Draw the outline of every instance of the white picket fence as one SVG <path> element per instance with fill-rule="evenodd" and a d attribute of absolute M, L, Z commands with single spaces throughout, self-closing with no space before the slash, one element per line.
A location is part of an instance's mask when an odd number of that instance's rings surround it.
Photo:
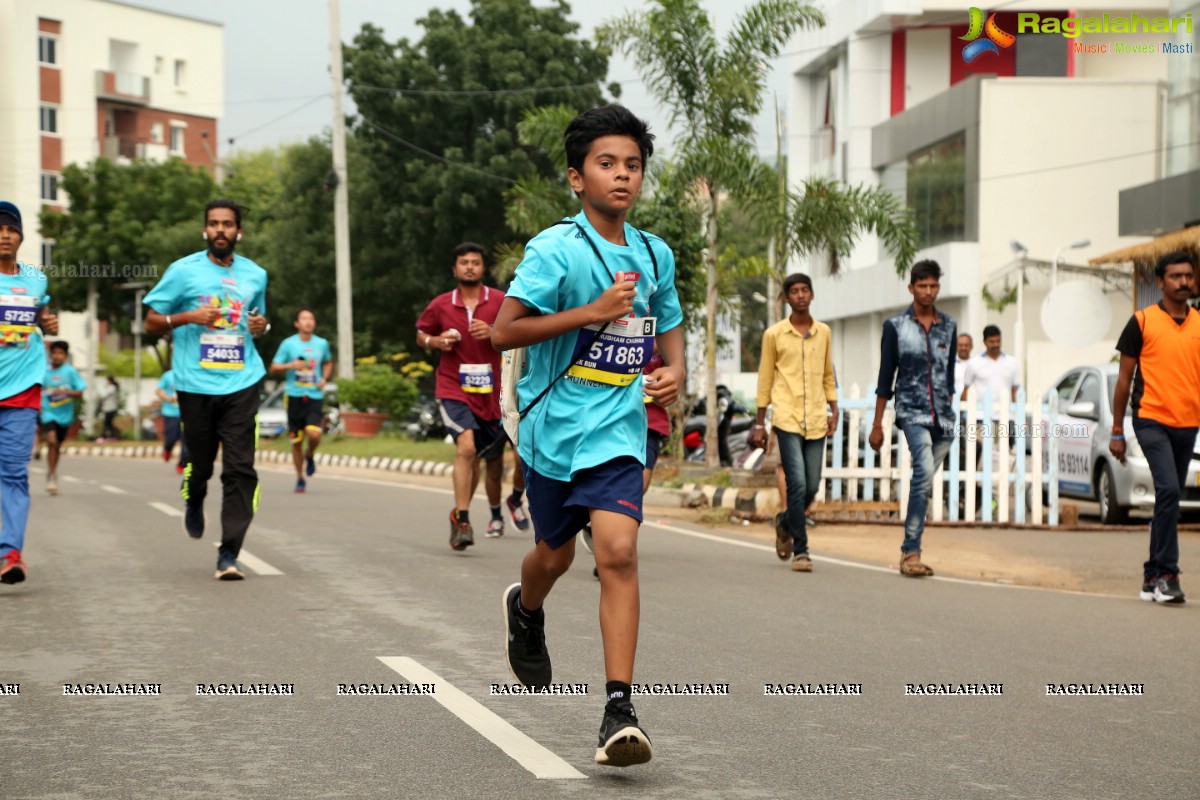
<path fill-rule="evenodd" d="M 1013 432 L 1011 448 L 1008 435 L 997 435 L 992 415 L 981 410 L 993 408 L 990 390 L 978 403 L 973 389 L 965 402 L 954 398 L 955 419 L 962 420 L 957 432 L 967 438 L 966 446 L 952 444 L 946 466 L 937 469 L 928 518 L 934 521 L 975 521 L 977 514 L 982 523 L 1059 524 L 1058 481 L 1058 437 L 1057 418 L 1058 394 L 1050 391 L 1044 410 L 1041 394 L 1028 398 L 1022 388 L 1014 402 L 995 405 L 1001 433 Z M 877 455 L 866 443 L 873 420 L 876 400 L 873 386 L 864 396 L 856 383 L 844 397 L 839 387 L 840 425 L 828 444 L 826 465 L 817 502 L 867 510 L 897 503 L 901 519 L 906 513 L 912 474 L 910 454 L 903 433 L 894 430 L 894 411 L 890 403 L 883 421 L 883 446 Z M 894 436 L 898 449 L 894 464 L 891 445 Z M 1043 503 L 1043 482 L 1048 488 L 1048 496 Z"/>

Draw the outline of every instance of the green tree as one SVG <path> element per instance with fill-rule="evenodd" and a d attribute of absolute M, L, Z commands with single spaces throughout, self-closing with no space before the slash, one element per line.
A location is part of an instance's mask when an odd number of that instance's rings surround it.
<path fill-rule="evenodd" d="M 800 28 L 823 25 L 821 12 L 798 0 L 758 0 L 735 19 L 731 33 L 723 45 L 718 39 L 711 20 L 697 0 L 655 0 L 648 10 L 629 13 L 609 23 L 600 33 L 600 42 L 620 49 L 637 63 L 648 88 L 669 112 L 671 124 L 680 128 L 677 180 L 696 189 L 706 202 L 706 314 L 707 430 L 717 430 L 716 371 L 716 323 L 720 286 L 720 204 L 725 193 L 749 194 L 770 181 L 769 173 L 754 153 L 754 119 L 761 109 L 770 59 L 777 57 L 792 34 Z M 707 447 L 708 466 L 719 466 L 717 447 Z"/>
<path fill-rule="evenodd" d="M 366 24 L 345 51 L 347 87 L 358 111 L 351 139 L 360 143 L 368 179 L 378 188 L 351 210 L 367 223 L 366 241 L 354 235 L 355 322 L 369 334 L 371 347 L 377 351 L 384 342 L 411 344 L 413 323 L 432 295 L 453 286 L 448 254 L 455 244 L 470 239 L 489 249 L 515 238 L 505 219 L 504 191 L 524 176 L 540 175 L 552 182 L 561 176 L 549 156 L 536 146 L 521 144 L 517 127 L 527 110 L 558 102 L 576 111 L 603 103 L 601 84 L 607 69 L 607 53 L 579 37 L 563 0 L 535 7 L 530 0 L 474 0 L 466 18 L 453 11 L 432 10 L 418 22 L 424 32 L 419 41 L 388 42 L 379 28 Z M 365 173 L 351 169 L 351 194 Z"/>

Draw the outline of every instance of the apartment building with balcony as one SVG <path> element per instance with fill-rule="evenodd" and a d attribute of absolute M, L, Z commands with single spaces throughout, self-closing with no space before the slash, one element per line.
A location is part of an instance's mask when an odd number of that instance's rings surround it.
<path fill-rule="evenodd" d="M 1129 310 L 1131 281 L 1127 271 L 1088 269 L 1087 257 L 1134 243 L 1118 225 L 1121 189 L 1162 178 L 1166 169 L 1161 141 L 1166 122 L 1168 73 L 1197 58 L 1162 46 L 1193 43 L 1195 32 L 1157 30 L 1152 20 L 1170 17 L 1166 1 L 1111 3 L 1080 1 L 1067 6 L 1033 2 L 1008 3 L 994 16 L 995 32 L 975 31 L 965 5 L 937 0 L 837 0 L 826 7 L 827 27 L 799 35 L 789 44 L 791 84 L 787 138 L 789 181 L 796 186 L 813 174 L 888 188 L 909 203 L 919 226 L 923 258 L 937 259 L 944 271 L 939 306 L 979 343 L 984 325 L 997 323 L 1005 333 L 1005 350 L 1015 351 L 1016 303 L 992 311 L 984 296 L 1001 297 L 1023 277 L 1026 386 L 1041 392 L 1067 365 L 1106 360 Z M 874 238 L 866 238 L 842 264 L 842 275 L 830 277 L 828 263 L 815 258 L 791 266 L 813 274 L 817 315 L 834 328 L 835 358 L 843 383 L 875 384 L 882 322 L 911 303 L 906 282 Z M 1050 340 L 1039 319 L 1055 253 L 1061 253 L 1057 279 L 1093 281 L 1105 289 L 1113 321 L 1107 336 L 1087 347 L 1065 347 Z M 1136 30 L 1114 30 L 1110 20 L 1135 18 Z M 1062 248 L 1085 237 L 1092 243 L 1083 249 Z M 964 55 L 968 44 L 985 41 Z"/>
<path fill-rule="evenodd" d="M 0 131 L 0 197 L 18 203 L 26 220 L 22 260 L 44 264 L 53 263 L 53 243 L 43 241 L 37 229 L 37 215 L 43 206 L 62 207 L 67 200 L 57 185 L 64 165 L 89 163 L 101 155 L 122 163 L 137 158 L 160 160 L 175 157 L 214 170 L 219 160 L 217 126 L 223 111 L 223 28 L 218 23 L 142 8 L 111 0 L 0 0 Z"/>

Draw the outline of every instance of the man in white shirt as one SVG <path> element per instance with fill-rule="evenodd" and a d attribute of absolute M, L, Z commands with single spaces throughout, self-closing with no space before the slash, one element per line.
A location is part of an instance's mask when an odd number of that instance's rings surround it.
<path fill-rule="evenodd" d="M 968 334 L 965 333 L 958 336 L 956 344 L 955 377 L 955 394 L 961 394 L 965 388 L 964 379 L 967 364 L 971 357 L 971 353 L 973 348 L 973 338 Z"/>
<path fill-rule="evenodd" d="M 993 402 L 1002 402 L 1004 397 L 1014 402 L 1020 385 L 1020 368 L 1015 359 L 1001 351 L 1001 331 L 996 325 L 987 325 L 983 333 L 983 342 L 986 348 L 985 353 L 969 361 L 966 368 L 962 390 L 962 399 L 966 400 L 967 388 L 975 388 L 977 396 L 982 399 L 987 389 L 991 387 Z"/>

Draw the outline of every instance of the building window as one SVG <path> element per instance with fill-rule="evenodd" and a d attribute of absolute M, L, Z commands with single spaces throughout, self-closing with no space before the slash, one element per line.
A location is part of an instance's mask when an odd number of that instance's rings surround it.
<path fill-rule="evenodd" d="M 185 88 L 186 82 L 186 61 L 177 59 L 174 63 L 174 86 L 178 89 Z"/>
<path fill-rule="evenodd" d="M 40 197 L 42 201 L 54 203 L 58 201 L 58 195 L 57 191 L 59 178 L 55 173 L 42 173 L 41 178 L 41 182 Z"/>
<path fill-rule="evenodd" d="M 163 58 L 160 56 L 156 56 L 154 63 L 154 74 L 159 76 L 162 72 L 163 66 Z"/>
<path fill-rule="evenodd" d="M 44 133 L 58 133 L 57 120 L 57 107 L 44 105 L 40 107 L 40 131 Z"/>
<path fill-rule="evenodd" d="M 186 124 L 174 123 L 171 124 L 170 146 L 170 151 L 174 154 L 183 155 L 185 152 L 185 138 Z"/>
<path fill-rule="evenodd" d="M 965 237 L 965 132 L 961 132 L 949 138 L 909 155 L 906 178 L 908 206 L 914 211 L 919 235 L 919 248 L 925 248 L 950 241 L 962 241 Z"/>
<path fill-rule="evenodd" d="M 156 144 L 164 144 L 164 127 L 162 122 L 155 122 L 151 124 L 150 135 L 151 143 Z"/>
<path fill-rule="evenodd" d="M 39 63 L 49 65 L 57 65 L 57 38 L 44 34 L 39 34 L 38 43 Z"/>
<path fill-rule="evenodd" d="M 55 242 L 49 241 L 43 241 L 41 247 L 41 265 L 44 270 L 49 269 L 53 263 L 53 259 Z"/>

